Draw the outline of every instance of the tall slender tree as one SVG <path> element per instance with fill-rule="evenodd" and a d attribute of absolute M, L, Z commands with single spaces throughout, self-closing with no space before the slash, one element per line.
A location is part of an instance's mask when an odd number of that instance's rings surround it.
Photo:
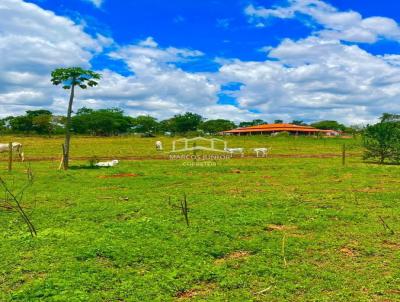
<path fill-rule="evenodd" d="M 62 84 L 64 89 L 70 90 L 70 95 L 67 113 L 67 117 L 65 127 L 65 138 L 63 160 L 63 166 L 66 171 L 69 167 L 69 152 L 70 148 L 71 128 L 71 119 L 73 103 L 75 95 L 75 87 L 79 87 L 82 89 L 86 89 L 89 87 L 93 87 L 98 85 L 98 80 L 102 79 L 100 74 L 90 70 L 85 70 L 79 67 L 75 67 L 71 68 L 59 68 L 54 70 L 51 74 L 51 80 L 54 85 L 58 85 Z"/>

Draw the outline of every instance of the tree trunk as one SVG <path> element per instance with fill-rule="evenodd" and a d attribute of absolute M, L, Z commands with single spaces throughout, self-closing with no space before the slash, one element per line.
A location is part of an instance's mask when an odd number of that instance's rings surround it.
<path fill-rule="evenodd" d="M 66 123 L 65 128 L 65 140 L 64 147 L 65 147 L 64 151 L 63 162 L 64 170 L 68 170 L 69 166 L 69 159 L 70 141 L 71 135 L 70 131 L 71 125 L 71 121 L 72 109 L 74 97 L 75 86 L 76 85 L 72 84 L 68 108 Z"/>

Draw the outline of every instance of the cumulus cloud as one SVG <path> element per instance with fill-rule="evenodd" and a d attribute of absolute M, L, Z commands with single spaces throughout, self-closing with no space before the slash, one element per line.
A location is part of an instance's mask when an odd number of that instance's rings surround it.
<path fill-rule="evenodd" d="M 130 115 L 147 114 L 162 118 L 187 111 L 199 113 L 208 118 L 227 118 L 237 121 L 261 118 L 271 121 L 275 119 L 315 121 L 321 119 L 336 119 L 349 124 L 374 121 L 382 112 L 400 112 L 400 54 L 372 55 L 356 44 L 350 45 L 341 41 L 374 41 L 380 38 L 397 39 L 397 22 L 383 17 L 362 18 L 357 12 L 342 12 L 320 0 L 292 0 L 289 7 L 266 8 L 247 6 L 246 13 L 258 24 L 271 17 L 293 18 L 298 14 L 308 15 L 322 25 L 323 29 L 302 40 L 285 39 L 276 47 L 266 46 L 259 50 L 266 53 L 266 61 L 243 61 L 233 58 L 219 58 L 215 60 L 222 67 L 216 72 L 190 72 L 181 68 L 181 64 L 203 59 L 204 54 L 198 50 L 159 45 L 155 39 L 150 37 L 129 45 L 118 45 L 109 37 L 87 34 L 83 25 L 75 23 L 66 17 L 61 17 L 36 5 L 17 0 L 1 0 L 0 8 L 0 115 L 20 114 L 27 110 L 46 108 L 64 115 L 69 92 L 51 85 L 49 76 L 52 69 L 64 66 L 79 66 L 91 68 L 90 61 L 97 53 L 127 65 L 131 75 L 122 75 L 115 71 L 106 69 L 100 71 L 103 75 L 100 85 L 92 89 L 78 91 L 75 108 L 86 106 L 93 108 L 120 107 Z M 221 93 L 236 99 L 236 105 L 220 104 L 218 100 Z M 113 51 L 108 50 L 111 44 Z"/>
<path fill-rule="evenodd" d="M 201 108 L 216 104 L 219 85 L 209 79 L 208 73 L 192 73 L 186 72 L 176 66 L 176 63 L 184 62 L 203 55 L 201 52 L 187 49 L 180 49 L 172 47 L 164 48 L 159 47 L 152 37 L 134 44 L 121 47 L 108 55 L 112 58 L 125 62 L 134 75 L 128 76 L 123 76 L 111 71 L 104 71 L 102 85 L 94 90 L 85 92 L 84 97 L 100 99 L 111 99 L 130 113 L 145 113 L 162 117 L 187 111 L 194 111 L 199 112 Z"/>
<path fill-rule="evenodd" d="M 256 108 L 276 118 L 297 118 L 307 120 L 334 118 L 349 123 L 363 123 L 374 120 L 383 111 L 399 111 L 400 107 L 395 101 L 400 95 L 398 56 L 391 56 L 379 57 L 372 55 L 355 45 L 345 45 L 336 40 L 325 40 L 315 37 L 310 37 L 299 41 L 285 40 L 275 48 L 269 50 L 269 60 L 262 62 L 245 62 L 237 60 L 224 65 L 220 71 L 221 78 L 227 82 L 239 82 L 243 84 L 234 94 L 242 108 Z"/>
<path fill-rule="evenodd" d="M 257 24 L 261 24 L 269 18 L 280 18 L 285 19 L 290 18 L 294 18 L 298 15 L 304 15 L 309 17 L 315 22 L 324 28 L 314 34 L 324 38 L 337 39 L 352 42 L 356 42 L 373 43 L 382 38 L 398 41 L 400 40 L 400 28 L 396 21 L 392 19 L 384 17 L 375 17 L 363 18 L 360 13 L 353 11 L 340 11 L 331 5 L 321 0 L 289 0 L 289 6 L 279 6 L 271 8 L 257 7 L 250 5 L 245 9 L 245 13 L 249 16 L 251 21 Z"/>
<path fill-rule="evenodd" d="M 94 108 L 119 107 L 123 109 L 129 114 L 150 114 L 160 118 L 168 117 L 174 114 L 190 111 L 218 116 L 218 99 L 219 85 L 210 74 L 187 72 L 176 66 L 181 63 L 200 58 L 204 54 L 199 51 L 172 47 L 162 47 L 151 37 L 131 45 L 119 46 L 110 38 L 99 35 L 91 36 L 85 32 L 85 28 L 67 18 L 58 16 L 33 4 L 26 3 L 21 0 L 3 0 L 0 4 L 0 55 L 2 59 L 0 63 L 0 115 L 21 114 L 30 109 L 45 107 L 56 113 L 64 114 L 69 93 L 59 87 L 53 87 L 50 82 L 50 72 L 56 67 L 80 66 L 90 68 L 90 61 L 95 55 L 103 52 L 104 48 L 113 44 L 114 51 L 108 54 L 111 59 L 123 61 L 133 73 L 129 77 L 110 70 L 102 70 L 103 78 L 100 85 L 94 89 L 77 92 L 75 107 L 88 106 Z M 238 118 L 245 115 L 246 110 L 224 105 L 221 110 Z"/>
<path fill-rule="evenodd" d="M 84 28 L 67 18 L 58 16 L 52 12 L 44 10 L 34 4 L 24 2 L 20 0 L 1 0 L 0 5 L 0 71 L 0 104 L 2 108 L 1 115 L 24 112 L 28 106 L 51 106 L 53 102 L 53 97 L 59 93 L 57 89 L 50 86 L 50 72 L 55 68 L 65 66 L 75 66 L 90 67 L 89 62 L 94 55 L 101 52 L 106 44 L 110 43 L 110 39 L 102 36 L 93 37 L 85 33 Z"/>

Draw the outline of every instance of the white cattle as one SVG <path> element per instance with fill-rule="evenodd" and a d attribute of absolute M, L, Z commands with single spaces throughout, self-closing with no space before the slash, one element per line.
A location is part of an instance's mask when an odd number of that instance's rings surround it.
<path fill-rule="evenodd" d="M 100 162 L 96 164 L 95 165 L 95 166 L 100 167 L 112 167 L 116 166 L 119 162 L 118 160 L 111 160 L 113 161 L 104 162 Z"/>
<path fill-rule="evenodd" d="M 13 142 L 12 145 L 12 150 L 16 152 L 21 160 L 22 161 L 24 161 L 24 157 L 23 148 L 22 144 L 17 142 Z M 0 144 L 0 153 L 9 152 L 9 144 Z"/>
<path fill-rule="evenodd" d="M 242 158 L 244 155 L 244 148 L 224 148 L 224 151 L 228 152 L 232 155 L 231 156 L 235 153 L 241 154 Z"/>
<path fill-rule="evenodd" d="M 256 152 L 257 159 L 258 158 L 260 153 L 261 153 L 262 157 L 267 157 L 268 153 L 270 150 L 270 148 L 256 148 L 252 149 Z"/>
<path fill-rule="evenodd" d="M 156 141 L 155 146 L 156 146 L 156 150 L 158 151 L 162 151 L 163 150 L 163 146 L 161 141 Z"/>

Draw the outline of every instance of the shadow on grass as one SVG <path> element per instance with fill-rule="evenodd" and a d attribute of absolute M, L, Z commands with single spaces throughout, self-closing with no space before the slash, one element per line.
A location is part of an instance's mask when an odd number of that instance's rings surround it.
<path fill-rule="evenodd" d="M 72 170 L 98 170 L 102 168 L 102 167 L 87 165 L 81 165 L 77 166 L 70 166 L 69 169 Z"/>
<path fill-rule="evenodd" d="M 399 162 L 395 163 L 397 162 L 385 162 L 381 163 L 377 161 L 368 160 L 364 160 L 363 163 L 374 165 L 381 166 L 400 166 L 400 163 Z"/>

